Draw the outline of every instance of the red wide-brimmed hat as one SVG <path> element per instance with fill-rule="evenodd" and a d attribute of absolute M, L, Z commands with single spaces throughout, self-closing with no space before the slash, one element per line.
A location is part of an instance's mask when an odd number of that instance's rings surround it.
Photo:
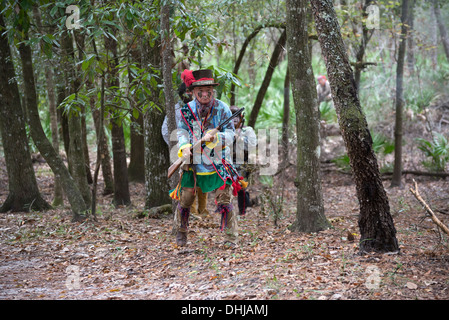
<path fill-rule="evenodd" d="M 212 70 L 208 69 L 204 69 L 193 71 L 187 69 L 186 68 L 181 75 L 182 80 L 191 91 L 194 87 L 207 86 L 218 86 L 219 84 L 215 82 L 214 78 L 213 77 Z"/>

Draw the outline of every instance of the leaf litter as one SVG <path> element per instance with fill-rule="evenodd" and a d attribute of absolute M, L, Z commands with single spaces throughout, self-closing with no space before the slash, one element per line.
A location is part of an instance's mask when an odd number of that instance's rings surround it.
<path fill-rule="evenodd" d="M 219 230 L 219 217 L 213 213 L 206 219 L 191 219 L 187 246 L 182 248 L 176 246 L 172 230 L 172 215 L 160 218 L 136 218 L 144 209 L 144 185 L 131 183 L 132 207 L 114 208 L 111 204 L 111 196 L 100 196 L 98 222 L 73 223 L 67 207 L 57 208 L 44 212 L 0 214 L 0 300 L 42 299 L 187 299 L 191 300 L 214 299 L 244 300 L 248 299 L 313 300 L 429 300 L 449 298 L 449 265 L 448 240 L 425 215 L 424 211 L 407 190 L 412 178 L 406 180 L 404 189 L 390 189 L 386 187 L 401 249 L 401 253 L 360 255 L 358 251 L 358 205 L 354 189 L 349 176 L 333 172 L 323 174 L 323 189 L 326 216 L 332 223 L 333 228 L 314 234 L 303 234 L 291 231 L 288 227 L 294 222 L 296 190 L 292 182 L 287 182 L 285 188 L 287 195 L 283 215 L 274 226 L 273 218 L 258 206 L 250 207 L 246 216 L 239 219 L 239 246 L 233 250 L 222 247 L 223 237 Z M 448 181 L 422 178 L 418 181 L 423 194 L 435 209 L 447 213 Z M 50 202 L 52 193 L 52 177 L 40 177 L 42 194 Z M 251 196 L 260 195 L 257 184 L 251 187 Z M 447 225 L 449 221 L 448 215 L 440 214 L 440 219 Z M 209 211 L 214 212 L 212 194 L 209 199 Z M 0 196 L 2 202 L 7 195 L 3 192 Z"/>

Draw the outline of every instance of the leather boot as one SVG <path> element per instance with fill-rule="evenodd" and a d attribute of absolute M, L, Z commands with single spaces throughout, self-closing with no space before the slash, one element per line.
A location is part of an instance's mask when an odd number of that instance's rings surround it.
<path fill-rule="evenodd" d="M 187 243 L 187 230 L 180 228 L 177 233 L 176 238 L 176 244 L 181 247 L 185 246 Z"/>
<path fill-rule="evenodd" d="M 190 208 L 183 208 L 179 203 L 178 208 L 180 214 L 181 224 L 178 230 L 176 237 L 176 242 L 178 246 L 185 246 L 187 243 L 187 237 L 189 220 L 190 212 Z"/>

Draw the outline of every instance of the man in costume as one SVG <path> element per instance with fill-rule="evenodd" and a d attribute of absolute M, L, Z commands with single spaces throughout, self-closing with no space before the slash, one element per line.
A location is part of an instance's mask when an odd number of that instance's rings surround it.
<path fill-rule="evenodd" d="M 235 139 L 233 147 L 233 162 L 235 167 L 241 176 L 249 183 L 250 175 L 254 169 L 252 164 L 249 163 L 250 152 L 254 152 L 257 144 L 257 138 L 253 128 L 249 126 L 244 126 L 244 115 L 243 113 L 238 117 L 234 118 L 235 132 Z M 246 208 L 252 205 L 249 192 L 248 192 L 247 188 L 243 188 L 238 191 L 238 200 L 239 214 L 243 216 L 246 214 Z M 233 114 L 240 109 L 236 106 L 231 106 L 230 109 Z M 251 156 L 255 156 L 255 154 L 251 154 Z"/>
<path fill-rule="evenodd" d="M 237 244 L 237 219 L 232 206 L 232 195 L 236 196 L 241 187 L 239 180 L 241 179 L 232 164 L 230 146 L 233 142 L 235 129 L 232 120 L 219 132 L 213 136 L 207 133 L 232 115 L 228 106 L 223 102 L 215 98 L 214 87 L 218 85 L 213 78 L 211 70 L 205 69 L 196 71 L 186 70 L 182 73 L 181 78 L 195 98 L 180 109 L 181 119 L 178 123 L 178 157 L 190 157 L 191 163 L 183 167 L 179 184 L 169 195 L 173 198 L 179 200 L 178 208 L 181 219 L 176 238 L 177 245 L 186 246 L 191 207 L 195 198 L 196 187 L 207 193 L 215 190 L 215 201 L 217 205 L 217 211 L 221 216 L 221 229 L 225 234 L 225 245 L 233 247 Z M 203 138 L 206 142 L 197 150 L 191 151 L 191 147 L 194 143 Z"/>
<path fill-rule="evenodd" d="M 323 102 L 328 102 L 332 100 L 331 90 L 330 85 L 325 75 L 321 75 L 317 78 L 318 82 L 317 87 L 316 87 L 318 99 L 318 105 L 320 105 L 322 101 Z"/>
<path fill-rule="evenodd" d="M 196 196 L 193 205 L 192 203 L 191 213 L 197 214 L 203 218 L 209 217 L 209 212 L 207 209 L 207 193 L 202 192 L 201 188 L 197 188 L 196 192 Z M 189 91 L 184 82 L 178 87 L 178 94 L 180 98 L 178 102 L 175 106 L 175 119 L 177 124 L 181 119 L 181 115 L 180 111 L 181 107 L 193 100 L 192 99 L 192 93 Z M 170 134 L 168 130 L 168 121 L 167 116 L 165 116 L 161 131 L 165 142 L 169 145 L 170 138 Z"/>

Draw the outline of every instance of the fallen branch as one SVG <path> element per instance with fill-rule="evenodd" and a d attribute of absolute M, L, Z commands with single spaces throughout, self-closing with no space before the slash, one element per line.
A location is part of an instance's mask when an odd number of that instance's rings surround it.
<path fill-rule="evenodd" d="M 428 172 L 424 171 L 406 170 L 402 170 L 402 174 L 404 175 L 409 174 L 421 176 L 428 176 L 439 177 L 444 178 L 449 177 L 449 173 L 447 172 Z M 381 175 L 391 175 L 394 173 L 390 172 L 385 172 Z"/>
<path fill-rule="evenodd" d="M 142 211 L 143 212 L 138 212 L 135 217 L 138 218 L 143 218 L 147 217 L 151 219 L 158 219 L 169 216 L 172 212 L 172 205 L 170 204 L 167 204 L 159 206 L 150 208 L 150 209 Z"/>
<path fill-rule="evenodd" d="M 350 64 L 356 68 L 356 69 L 360 69 L 362 70 L 366 68 L 367 66 L 372 65 L 377 66 L 377 63 L 375 62 L 364 62 L 359 61 L 355 62 L 351 62 Z"/>
<path fill-rule="evenodd" d="M 432 220 L 442 231 L 448 235 L 449 235 L 449 228 L 442 223 L 437 217 L 432 210 L 422 198 L 419 193 L 418 186 L 417 182 L 414 179 L 413 181 L 415 185 L 415 189 L 410 188 L 411 193 L 415 196 L 415 197 L 425 208 L 427 212 L 430 216 Z"/>

